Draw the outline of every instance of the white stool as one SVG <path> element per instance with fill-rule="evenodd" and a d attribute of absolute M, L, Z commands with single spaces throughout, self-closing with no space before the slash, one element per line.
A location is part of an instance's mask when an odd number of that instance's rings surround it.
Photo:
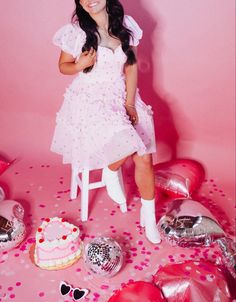
<path fill-rule="evenodd" d="M 89 194 L 89 190 L 100 188 L 105 186 L 105 184 L 102 180 L 97 182 L 89 183 L 89 174 L 90 170 L 89 169 L 85 169 L 81 172 L 79 171 L 77 167 L 72 165 L 71 185 L 70 196 L 71 199 L 76 199 L 77 197 L 77 193 L 78 185 L 81 191 L 81 220 L 83 221 L 87 221 L 88 219 L 88 208 Z M 121 184 L 123 190 L 124 192 L 124 186 L 122 174 L 121 169 L 119 171 L 119 176 Z"/>

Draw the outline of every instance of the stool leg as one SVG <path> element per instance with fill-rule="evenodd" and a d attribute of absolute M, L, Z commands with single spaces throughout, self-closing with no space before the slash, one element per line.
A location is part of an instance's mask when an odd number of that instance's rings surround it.
<path fill-rule="evenodd" d="M 82 177 L 81 194 L 81 220 L 83 221 L 87 221 L 88 219 L 88 207 L 89 189 L 89 170 L 84 170 L 82 173 Z"/>
<path fill-rule="evenodd" d="M 77 181 L 78 173 L 77 169 L 76 169 L 72 167 L 71 183 L 70 196 L 71 199 L 76 199 L 77 197 L 78 185 Z"/>
<path fill-rule="evenodd" d="M 118 172 L 119 174 L 119 178 L 122 190 L 123 190 L 125 196 L 126 196 L 125 191 L 124 185 L 122 172 L 121 167 Z M 126 199 L 126 203 L 122 204 L 120 204 L 120 209 L 122 213 L 126 213 L 127 211 L 127 201 Z"/>

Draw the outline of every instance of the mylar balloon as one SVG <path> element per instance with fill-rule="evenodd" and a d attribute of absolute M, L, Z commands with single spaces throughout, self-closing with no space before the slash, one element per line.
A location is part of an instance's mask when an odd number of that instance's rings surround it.
<path fill-rule="evenodd" d="M 10 162 L 7 162 L 3 160 L 0 160 L 0 176 L 13 162 L 14 161 Z"/>
<path fill-rule="evenodd" d="M 167 298 L 168 302 L 175 302 L 179 301 L 186 302 L 209 302 L 211 301 L 228 302 L 232 301 L 226 279 L 219 267 L 209 262 L 187 261 L 183 263 L 173 264 L 169 264 L 159 269 L 154 276 L 154 280 L 155 284 L 160 287 L 165 297 Z"/>
<path fill-rule="evenodd" d="M 159 230 L 163 233 L 165 238 L 172 244 L 176 244 L 182 247 L 188 247 L 204 245 L 207 246 L 218 239 L 226 236 L 224 232 L 210 211 L 198 202 L 193 200 L 189 200 L 185 199 L 181 200 L 178 199 L 173 201 L 170 205 L 170 207 L 166 214 L 159 220 L 158 224 Z"/>
<path fill-rule="evenodd" d="M 217 242 L 220 248 L 222 253 L 222 257 L 223 263 L 228 269 L 232 276 L 236 279 L 236 244 L 232 239 L 228 238 L 220 238 L 222 239 L 218 239 Z"/>
<path fill-rule="evenodd" d="M 5 198 L 5 194 L 4 190 L 0 187 L 0 202 L 4 200 Z"/>
<path fill-rule="evenodd" d="M 23 240 L 25 236 L 26 232 L 26 230 L 25 225 L 23 221 L 24 211 L 23 207 L 17 202 L 13 200 L 5 200 L 0 202 L 0 250 L 8 250 L 13 248 L 19 245 Z"/>
<path fill-rule="evenodd" d="M 201 164 L 196 161 L 188 159 L 178 159 L 155 165 L 154 169 L 155 177 L 155 181 L 156 187 L 165 193 L 172 197 L 182 197 L 189 198 L 194 191 L 199 188 L 204 178 L 205 173 L 203 168 Z"/>
<path fill-rule="evenodd" d="M 135 282 L 127 284 L 124 288 L 123 288 L 118 291 L 107 301 L 110 302 L 162 302 L 167 301 L 163 296 L 163 295 L 161 291 L 158 287 L 151 283 L 142 281 L 137 281 Z"/>

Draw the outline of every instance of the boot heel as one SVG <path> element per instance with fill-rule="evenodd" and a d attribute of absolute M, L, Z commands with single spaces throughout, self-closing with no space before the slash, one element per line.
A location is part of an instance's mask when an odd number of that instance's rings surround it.
<path fill-rule="evenodd" d="M 145 220 L 142 207 L 141 206 L 140 213 L 140 225 L 141 227 L 145 227 Z"/>
<path fill-rule="evenodd" d="M 126 213 L 127 211 L 127 206 L 126 201 L 125 203 L 119 204 L 120 209 L 122 213 Z"/>

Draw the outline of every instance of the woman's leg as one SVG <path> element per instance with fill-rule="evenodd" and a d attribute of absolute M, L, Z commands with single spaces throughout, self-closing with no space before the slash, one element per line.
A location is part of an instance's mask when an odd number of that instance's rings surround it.
<path fill-rule="evenodd" d="M 128 157 L 126 157 L 116 162 L 109 165 L 108 166 L 109 169 L 113 171 L 117 171 L 122 165 L 126 160 Z"/>
<path fill-rule="evenodd" d="M 138 156 L 136 152 L 133 156 L 133 158 L 135 165 L 135 180 L 136 184 L 138 187 L 141 197 L 146 200 L 150 200 L 154 199 L 155 195 L 155 191 L 154 172 L 153 167 L 152 158 L 151 154 L 146 154 L 142 156 Z"/>
<path fill-rule="evenodd" d="M 126 161 L 127 157 L 116 162 L 111 164 L 103 169 L 103 173 L 102 177 L 104 182 L 106 186 L 107 192 L 111 199 L 118 203 L 122 212 L 127 212 L 126 197 L 124 193 L 124 191 L 120 181 L 119 171 L 118 171 L 122 164 Z"/>
<path fill-rule="evenodd" d="M 156 224 L 155 207 L 155 187 L 153 166 L 151 154 L 147 154 L 143 156 L 139 156 L 136 154 L 134 154 L 133 157 L 135 165 L 135 181 L 138 187 L 141 197 L 141 203 L 142 205 L 140 211 L 140 225 L 145 227 L 145 233 L 147 238 L 153 243 L 160 243 L 161 241 L 160 235 Z"/>

